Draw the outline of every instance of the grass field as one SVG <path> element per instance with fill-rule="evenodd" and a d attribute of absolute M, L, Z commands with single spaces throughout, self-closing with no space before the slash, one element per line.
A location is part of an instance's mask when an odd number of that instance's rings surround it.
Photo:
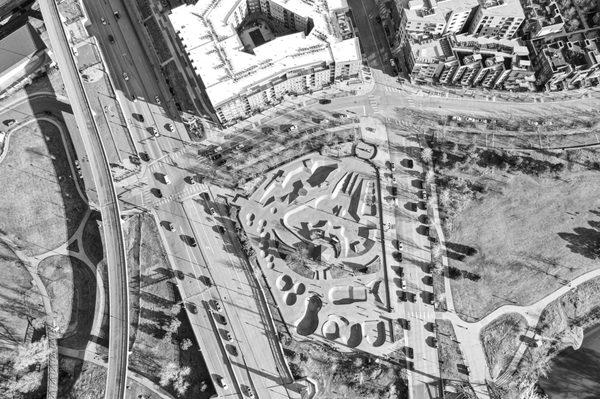
<path fill-rule="evenodd" d="M 60 345 L 76 349 L 83 349 L 89 340 L 96 307 L 96 283 L 95 276 L 89 268 L 76 258 L 61 255 L 57 255 L 45 259 L 38 265 L 38 272 L 45 286 L 51 301 L 52 308 L 59 327 Z"/>
<path fill-rule="evenodd" d="M 106 369 L 93 363 L 73 358 L 61 356 L 59 359 L 59 365 L 60 371 L 58 397 L 62 399 L 96 399 L 104 397 L 106 385 Z"/>
<path fill-rule="evenodd" d="M 22 248 L 34 254 L 44 253 L 58 246 L 67 240 L 77 227 L 86 209 L 86 205 L 77 192 L 75 184 L 71 177 L 71 171 L 61 137 L 60 132 L 52 125 L 42 121 L 39 125 L 31 124 L 11 134 L 5 159 L 0 163 L 0 184 L 3 194 L 0 198 L 0 230 Z"/>
<path fill-rule="evenodd" d="M 210 378 L 200 350 L 196 342 L 186 314 L 179 304 L 179 296 L 175 284 L 174 275 L 159 237 L 155 222 L 149 215 L 131 217 L 125 226 L 129 266 L 131 271 L 132 287 L 138 287 L 139 292 L 136 296 L 139 304 L 139 311 L 134 313 L 137 318 L 131 320 L 132 328 L 135 332 L 133 351 L 130 357 L 130 368 L 154 382 L 159 383 L 158 374 L 170 361 L 182 366 L 189 366 L 193 372 L 187 377 L 191 385 L 185 395 L 176 397 L 195 399 L 208 398 L 215 391 L 200 392 L 200 381 L 210 382 Z M 192 346 L 186 350 L 180 349 L 180 343 L 185 339 L 191 340 Z M 168 331 L 170 326 L 176 319 L 181 323 L 173 333 Z M 171 386 L 165 388 L 168 392 L 175 394 Z"/>
<path fill-rule="evenodd" d="M 518 154 L 484 150 L 446 144 L 444 150 L 436 149 L 439 194 L 446 233 L 446 242 L 450 264 L 451 287 L 456 308 L 463 318 L 470 321 L 480 319 L 499 306 L 506 304 L 527 304 L 537 301 L 581 274 L 599 267 L 598 258 L 600 254 L 600 174 L 586 162 L 585 167 L 570 161 L 568 156 L 558 158 L 550 154 Z"/>
<path fill-rule="evenodd" d="M 443 381 L 447 381 L 447 385 L 451 385 L 455 387 L 460 386 L 468 386 L 468 375 L 466 372 L 466 363 L 461 352 L 452 323 L 447 320 L 440 319 L 436 320 L 437 332 L 436 336 L 438 340 L 438 354 L 439 358 L 442 362 L 440 365 L 440 375 Z"/>
<path fill-rule="evenodd" d="M 482 329 L 480 337 L 484 350 L 492 378 L 499 376 L 511 362 L 512 358 L 521 342 L 520 338 L 526 331 L 527 323 L 524 317 L 516 313 L 511 313 L 499 317 Z"/>
<path fill-rule="evenodd" d="M 0 301 L 2 305 L 0 309 L 0 355 L 7 350 L 14 350 L 17 344 L 24 342 L 33 330 L 30 322 L 36 319 L 40 320 L 45 316 L 41 294 L 32 283 L 31 276 L 22 263 L 8 246 L 0 243 Z"/>

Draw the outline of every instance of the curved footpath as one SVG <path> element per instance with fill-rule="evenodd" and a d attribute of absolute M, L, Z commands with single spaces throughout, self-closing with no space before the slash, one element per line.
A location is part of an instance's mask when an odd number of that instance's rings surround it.
<path fill-rule="evenodd" d="M 47 29 L 52 46 L 72 107 L 86 152 L 92 166 L 92 173 L 98 194 L 99 206 L 103 220 L 103 231 L 109 282 L 110 310 L 108 361 L 108 369 L 105 399 L 123 398 L 125 393 L 127 374 L 129 322 L 128 305 L 127 271 L 123 237 L 120 220 L 120 211 L 105 151 L 91 112 L 88 100 L 79 76 L 55 0 L 40 0 L 40 7 Z"/>

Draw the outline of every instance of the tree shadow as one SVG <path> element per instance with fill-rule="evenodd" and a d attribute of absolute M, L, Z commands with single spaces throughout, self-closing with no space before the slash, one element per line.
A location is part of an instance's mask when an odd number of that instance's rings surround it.
<path fill-rule="evenodd" d="M 589 259 L 595 260 L 600 257 L 600 230 L 598 227 L 600 223 L 596 221 L 587 221 L 592 228 L 582 227 L 573 228 L 573 233 L 562 232 L 558 233 L 559 237 L 568 242 L 567 248 L 569 248 L 572 252 L 583 256 Z"/>

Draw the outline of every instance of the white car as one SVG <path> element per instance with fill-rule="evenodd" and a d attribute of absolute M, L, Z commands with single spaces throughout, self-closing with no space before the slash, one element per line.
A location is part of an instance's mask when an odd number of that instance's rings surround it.
<path fill-rule="evenodd" d="M 105 25 L 108 23 L 106 21 L 105 18 L 102 17 L 101 20 L 102 24 Z"/>
<path fill-rule="evenodd" d="M 167 123 L 165 126 L 165 129 L 170 132 L 173 132 L 174 128 L 174 127 L 171 123 Z"/>
<path fill-rule="evenodd" d="M 170 185 L 171 181 L 168 175 L 164 175 L 163 177 L 164 179 L 164 183 L 168 185 L 169 183 Z"/>
<path fill-rule="evenodd" d="M 149 128 L 151 134 L 155 137 L 159 137 L 160 135 L 160 134 L 156 128 L 152 127 Z"/>
<path fill-rule="evenodd" d="M 128 81 L 129 79 L 129 77 L 127 73 L 125 72 L 124 71 L 122 75 L 125 81 Z"/>
<path fill-rule="evenodd" d="M 407 288 L 407 284 L 405 279 L 402 279 L 401 288 L 402 290 L 406 290 Z"/>
<path fill-rule="evenodd" d="M 219 378 L 219 383 L 224 390 L 226 390 L 228 389 L 228 385 L 226 379 L 222 377 Z"/>
<path fill-rule="evenodd" d="M 159 96 L 155 96 L 155 102 L 160 105 L 161 103 L 160 97 Z"/>

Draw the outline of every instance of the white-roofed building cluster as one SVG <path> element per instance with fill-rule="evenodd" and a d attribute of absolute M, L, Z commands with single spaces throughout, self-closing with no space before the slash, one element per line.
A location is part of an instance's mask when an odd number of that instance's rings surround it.
<path fill-rule="evenodd" d="M 192 68 L 204 87 L 218 117 L 223 124 L 231 124 L 277 104 L 287 95 L 319 90 L 337 81 L 358 76 L 362 61 L 358 38 L 348 37 L 347 20 L 339 20 L 347 8 L 345 0 L 210 0 L 183 5 L 172 10 L 169 18 Z"/>

